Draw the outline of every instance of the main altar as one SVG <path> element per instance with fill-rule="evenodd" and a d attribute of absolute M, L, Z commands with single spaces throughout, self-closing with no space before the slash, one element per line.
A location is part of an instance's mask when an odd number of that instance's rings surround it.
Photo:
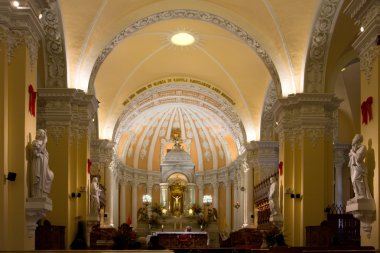
<path fill-rule="evenodd" d="M 218 229 L 216 221 L 216 209 L 212 208 L 209 203 L 203 206 L 198 206 L 195 196 L 196 187 L 195 180 L 195 166 L 191 159 L 191 155 L 183 149 L 178 138 L 178 134 L 174 134 L 174 144 L 172 149 L 167 151 L 160 165 L 161 180 L 160 185 L 160 201 L 159 205 L 148 206 L 152 203 L 147 202 L 146 206 L 139 215 L 137 232 L 140 236 L 149 235 L 157 235 L 160 239 L 160 243 L 168 248 L 195 247 L 208 247 L 211 238 L 215 238 L 219 239 Z M 190 227 L 192 232 L 184 232 L 186 227 Z M 211 241 L 219 241 L 215 239 Z"/>

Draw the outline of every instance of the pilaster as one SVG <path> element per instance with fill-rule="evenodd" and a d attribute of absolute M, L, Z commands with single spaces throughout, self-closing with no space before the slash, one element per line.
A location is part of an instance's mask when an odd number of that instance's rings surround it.
<path fill-rule="evenodd" d="M 349 197 L 347 193 L 349 192 L 349 188 L 345 187 L 344 181 L 345 179 L 344 175 L 347 174 L 344 170 L 348 167 L 348 154 L 351 147 L 351 145 L 349 144 L 334 144 L 334 157 L 335 179 L 335 194 L 334 203 L 337 205 L 345 205 L 346 203 L 345 201 L 349 199 Z M 344 196 L 346 192 L 346 197 L 344 197 Z"/>
<path fill-rule="evenodd" d="M 40 128 L 47 129 L 48 139 L 48 148 L 50 156 L 50 166 L 56 178 L 51 190 L 51 197 L 57 211 L 47 215 L 52 224 L 66 226 L 66 246 L 70 245 L 75 236 L 77 227 L 77 221 L 76 217 L 85 220 L 89 212 L 89 192 L 82 194 L 80 198 L 72 198 L 70 193 L 76 193 L 88 188 L 89 180 L 89 175 L 87 171 L 87 161 L 90 156 L 90 134 L 89 127 L 98 107 L 98 103 L 95 97 L 91 95 L 86 95 L 83 91 L 74 89 L 66 89 L 42 88 L 38 90 L 38 124 Z"/>
<path fill-rule="evenodd" d="M 289 244 L 296 246 L 301 246 L 305 244 L 305 226 L 318 225 L 324 218 L 324 208 L 333 202 L 333 127 L 336 121 L 335 112 L 340 104 L 340 100 L 330 94 L 304 94 L 291 95 L 287 98 L 283 98 L 278 100 L 274 107 L 276 123 L 276 131 L 279 136 L 279 160 L 283 162 L 283 173 L 279 178 L 280 189 L 284 189 L 280 195 L 280 203 L 281 211 L 284 216 L 284 231 L 288 231 Z M 293 193 L 300 194 L 301 198 L 290 198 L 289 193 Z"/>
<path fill-rule="evenodd" d="M 373 196 L 376 208 L 376 213 L 372 220 L 376 220 L 372 224 L 372 231 L 369 239 L 363 229 L 361 232 L 361 241 L 362 245 L 368 245 L 373 246 L 378 249 L 380 246 L 380 217 L 379 206 L 380 200 L 379 171 L 378 162 L 380 158 L 379 143 L 379 129 L 380 125 L 379 114 L 379 107 L 380 91 L 379 87 L 380 77 L 380 59 L 379 55 L 380 51 L 380 2 L 376 0 L 363 0 L 359 1 L 351 1 L 344 12 L 349 15 L 355 22 L 358 26 L 358 30 L 362 27 L 362 32 L 358 32 L 358 36 L 356 40 L 352 45 L 357 53 L 359 54 L 361 74 L 360 80 L 361 90 L 361 101 L 366 101 L 368 97 L 372 97 L 372 110 L 373 118 L 367 125 L 361 125 L 361 133 L 363 136 L 363 142 L 367 147 L 367 155 L 365 161 L 368 173 L 372 176 L 368 180 L 373 182 Z M 357 215 L 364 221 L 366 214 Z M 358 207 L 362 206 L 359 202 Z"/>

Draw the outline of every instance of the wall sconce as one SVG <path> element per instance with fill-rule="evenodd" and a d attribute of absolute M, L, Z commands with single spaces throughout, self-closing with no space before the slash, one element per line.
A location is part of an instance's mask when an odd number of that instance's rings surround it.
<path fill-rule="evenodd" d="M 6 175 L 4 175 L 4 182 L 5 184 L 6 180 L 11 181 L 15 181 L 16 179 L 17 173 L 13 172 L 8 172 L 8 174 Z"/>
<path fill-rule="evenodd" d="M 240 208 L 240 204 L 241 203 L 237 202 L 234 204 L 234 208 L 239 209 Z"/>
<path fill-rule="evenodd" d="M 81 197 L 81 193 L 80 192 L 76 193 L 75 192 L 71 193 L 71 198 L 77 198 L 75 197 L 80 198 Z"/>
<path fill-rule="evenodd" d="M 210 195 L 204 195 L 203 198 L 203 204 L 207 205 L 205 206 L 210 206 L 212 203 L 212 196 Z"/>
<path fill-rule="evenodd" d="M 245 187 L 241 187 L 240 189 L 241 191 L 245 191 L 247 189 Z"/>

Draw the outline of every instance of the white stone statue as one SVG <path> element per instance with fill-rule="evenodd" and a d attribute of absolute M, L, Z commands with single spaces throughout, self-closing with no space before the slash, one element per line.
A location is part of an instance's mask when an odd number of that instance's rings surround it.
<path fill-rule="evenodd" d="M 93 177 L 92 180 L 90 188 L 90 214 L 96 216 L 98 216 L 100 208 L 100 194 L 101 190 L 99 186 L 98 179 L 97 177 Z"/>
<path fill-rule="evenodd" d="M 366 146 L 362 144 L 363 140 L 363 136 L 360 134 L 356 134 L 353 139 L 352 143 L 352 147 L 349 153 L 349 164 L 351 176 L 351 180 L 353 188 L 355 195 L 355 199 L 364 199 L 362 198 L 373 199 L 369 189 L 367 178 L 367 169 L 365 165 L 364 160 L 367 151 Z"/>
<path fill-rule="evenodd" d="M 279 214 L 279 196 L 278 183 L 275 177 L 271 177 L 270 179 L 270 183 L 271 183 L 269 192 L 268 197 L 271 216 L 277 216 L 275 215 Z"/>
<path fill-rule="evenodd" d="M 35 140 L 32 141 L 31 152 L 31 164 L 30 168 L 31 170 L 30 177 L 30 181 L 31 197 L 47 197 L 50 192 L 51 187 L 54 177 L 54 173 L 50 169 L 48 164 L 49 160 L 49 155 L 47 149 L 46 150 L 47 136 L 45 130 L 41 129 L 37 129 Z"/>

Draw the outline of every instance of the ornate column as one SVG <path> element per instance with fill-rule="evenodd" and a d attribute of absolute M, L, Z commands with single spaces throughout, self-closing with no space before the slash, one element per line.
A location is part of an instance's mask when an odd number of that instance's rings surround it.
<path fill-rule="evenodd" d="M 284 218 L 284 231 L 289 231 L 289 242 L 293 242 L 294 246 L 302 246 L 305 240 L 304 235 L 305 227 L 320 223 L 325 217 L 324 211 L 325 207 L 333 202 L 333 130 L 336 122 L 335 113 L 341 101 L 330 94 L 297 94 L 278 100 L 274 107 L 275 118 L 277 123 L 276 131 L 279 135 L 279 160 L 283 162 L 283 174 L 279 176 L 280 194 L 280 205 Z M 290 198 L 289 192 L 299 194 L 300 198 Z M 312 213 L 314 215 L 305 215 Z"/>
<path fill-rule="evenodd" d="M 253 220 L 250 215 L 253 215 L 253 185 L 253 170 L 249 165 L 245 159 L 242 163 L 242 167 L 244 175 L 244 188 L 242 188 L 244 196 L 244 207 L 245 205 L 244 212 L 244 221 L 243 226 L 246 227 L 253 227 Z"/>
<path fill-rule="evenodd" d="M 152 197 L 153 182 L 152 177 L 151 175 L 148 175 L 148 180 L 146 185 L 147 187 L 147 194 L 151 196 Z M 146 208 L 148 209 L 148 213 L 149 217 L 150 217 L 152 213 L 151 212 L 151 205 L 150 205 Z"/>
<path fill-rule="evenodd" d="M 135 179 L 132 183 L 131 181 L 132 187 L 132 226 L 136 228 L 137 228 L 137 187 L 139 183 Z"/>
<path fill-rule="evenodd" d="M 189 203 L 188 205 L 190 209 L 196 202 L 195 197 L 195 186 L 197 186 L 193 183 L 188 183 L 187 185 L 188 189 Z"/>
<path fill-rule="evenodd" d="M 350 16 L 358 27 L 358 36 L 352 46 L 360 57 L 360 64 L 361 76 L 360 78 L 361 90 L 360 94 L 362 103 L 370 105 L 372 109 L 373 119 L 368 121 L 368 124 L 361 124 L 361 133 L 363 136 L 363 142 L 367 147 L 366 165 L 368 174 L 373 174 L 368 180 L 374 182 L 373 186 L 374 200 L 367 199 L 365 204 L 358 202 L 351 205 L 347 204 L 347 212 L 351 211 L 355 216 L 361 220 L 361 226 L 365 233 L 361 233 L 361 241 L 362 245 L 370 245 L 376 248 L 380 247 L 379 233 L 380 227 L 380 207 L 379 196 L 380 187 L 378 181 L 379 170 L 377 164 L 380 159 L 379 138 L 379 129 L 380 125 L 379 114 L 379 106 L 380 92 L 379 88 L 380 76 L 380 48 L 379 44 L 380 38 L 380 3 L 376 0 L 368 0 L 364 1 L 351 1 L 344 12 Z M 373 238 L 371 235 L 372 225 L 375 232 Z"/>
<path fill-rule="evenodd" d="M 347 168 L 348 166 L 348 154 L 351 147 L 351 145 L 349 144 L 335 144 L 334 147 L 334 156 L 335 178 L 335 199 L 334 203 L 338 205 L 342 205 L 345 204 L 343 201 L 344 188 L 343 183 L 343 170 Z M 348 190 L 350 189 L 345 189 Z"/>
<path fill-rule="evenodd" d="M 233 190 L 234 198 L 234 223 L 233 230 L 236 231 L 240 229 L 239 222 L 239 214 L 241 209 L 241 202 L 239 196 L 239 184 L 238 180 L 237 169 L 235 169 L 234 174 L 235 172 L 234 179 L 234 186 Z M 238 202 L 240 206 L 238 207 L 236 207 L 236 205 Z"/>
<path fill-rule="evenodd" d="M 126 223 L 127 222 L 126 211 L 126 182 L 121 182 L 120 187 L 120 202 L 119 206 L 120 210 L 120 224 Z"/>
<path fill-rule="evenodd" d="M 198 195 L 198 202 L 199 206 L 203 207 L 203 201 L 204 189 L 204 185 L 203 176 L 201 176 L 197 178 Z"/>
<path fill-rule="evenodd" d="M 213 190 L 213 207 L 217 209 L 218 211 L 219 209 L 219 182 L 217 181 L 217 177 L 216 179 L 215 177 L 214 182 L 212 182 Z"/>
<path fill-rule="evenodd" d="M 251 141 L 247 146 L 247 160 L 250 168 L 254 168 L 254 185 L 258 184 L 267 178 L 278 170 L 279 156 L 278 158 L 279 146 L 278 142 L 274 141 Z"/>
<path fill-rule="evenodd" d="M 167 183 L 160 183 L 160 204 L 166 208 L 168 210 L 169 205 L 168 198 L 168 190 L 169 184 Z"/>
<path fill-rule="evenodd" d="M 118 177 L 117 172 L 114 172 L 113 175 L 115 182 L 114 180 L 113 189 L 113 221 L 114 227 L 118 227 L 121 223 L 119 221 L 119 205 L 120 207 L 119 198 L 119 187 L 120 181 Z"/>
<path fill-rule="evenodd" d="M 231 229 L 231 208 L 232 204 L 231 197 L 231 181 L 229 175 L 227 175 L 227 179 L 225 183 L 226 189 L 226 204 L 225 208 L 226 212 L 226 221 L 229 232 Z"/>
<path fill-rule="evenodd" d="M 23 10 L 12 7 L 10 1 L 1 1 L 0 6 L 0 92 L 0 176 L 6 175 L 11 171 L 17 173 L 16 182 L 4 181 L 0 196 L 0 244 L 0 250 L 14 251 L 19 250 L 34 250 L 34 234 L 28 234 L 29 221 L 32 216 L 26 200 L 28 196 L 27 181 L 27 160 L 29 156 L 26 149 L 35 136 L 36 130 L 36 117 L 29 112 L 29 85 L 31 84 L 34 91 L 37 91 L 39 79 L 37 79 L 38 68 L 38 59 L 43 67 L 43 60 L 38 58 L 38 50 L 45 35 L 33 9 L 29 7 Z M 42 200 L 41 206 L 47 203 Z"/>
<path fill-rule="evenodd" d="M 115 143 L 109 140 L 91 140 L 91 146 L 90 153 L 91 161 L 92 165 L 90 174 L 96 176 L 96 175 L 100 176 L 100 181 L 99 183 L 105 187 L 105 212 L 107 215 L 106 224 L 104 225 L 108 226 L 113 223 L 113 217 L 112 213 L 113 208 L 112 204 L 113 200 L 113 196 L 112 194 L 113 190 L 112 183 L 113 183 L 112 172 L 114 165 L 112 162 L 113 158 L 114 150 L 113 150 Z"/>
<path fill-rule="evenodd" d="M 278 142 L 274 141 L 252 141 L 246 145 L 247 151 L 247 162 L 253 173 L 253 181 L 252 185 L 255 186 L 257 185 L 274 173 L 277 172 L 279 160 L 278 155 Z M 257 227 L 258 212 L 258 208 L 256 204 L 258 196 L 252 194 L 253 198 L 253 208 L 254 220 L 251 219 L 252 224 Z"/>

